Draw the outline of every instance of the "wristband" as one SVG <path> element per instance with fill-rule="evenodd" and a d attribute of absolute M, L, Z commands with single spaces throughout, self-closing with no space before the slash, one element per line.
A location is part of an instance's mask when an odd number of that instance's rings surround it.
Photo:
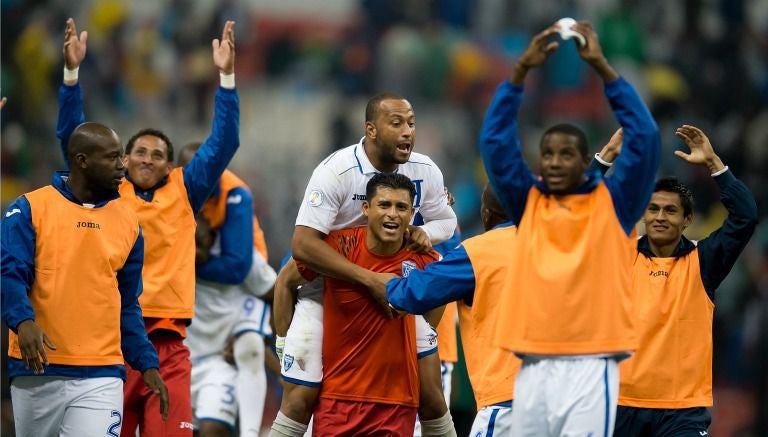
<path fill-rule="evenodd" d="M 234 73 L 228 74 L 220 73 L 220 83 L 221 87 L 229 89 L 234 89 L 235 87 L 235 75 Z"/>
<path fill-rule="evenodd" d="M 68 69 L 65 64 L 64 70 L 64 74 L 63 77 L 64 81 L 77 81 L 78 77 L 79 67 L 77 67 L 74 69 Z"/>

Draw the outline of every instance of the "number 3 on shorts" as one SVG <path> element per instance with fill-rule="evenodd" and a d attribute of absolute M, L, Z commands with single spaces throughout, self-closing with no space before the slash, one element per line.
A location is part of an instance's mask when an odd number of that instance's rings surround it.
<path fill-rule="evenodd" d="M 121 420 L 121 413 L 116 410 L 112 410 L 110 415 L 117 418 L 112 424 L 110 424 L 107 430 L 106 435 L 110 437 L 119 437 L 120 432 Z"/>

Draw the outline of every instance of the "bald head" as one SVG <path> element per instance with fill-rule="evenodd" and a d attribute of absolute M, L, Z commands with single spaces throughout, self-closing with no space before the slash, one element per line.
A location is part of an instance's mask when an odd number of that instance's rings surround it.
<path fill-rule="evenodd" d="M 113 130 L 102 124 L 93 122 L 85 122 L 76 127 L 69 139 L 68 146 L 68 159 L 70 163 L 74 163 L 78 154 L 90 155 L 94 153 L 102 152 L 118 147 L 122 150 L 119 138 Z"/>
<path fill-rule="evenodd" d="M 487 231 L 509 220 L 507 215 L 498 200 L 489 184 L 487 184 L 483 191 L 481 199 L 481 218 L 485 230 Z"/>

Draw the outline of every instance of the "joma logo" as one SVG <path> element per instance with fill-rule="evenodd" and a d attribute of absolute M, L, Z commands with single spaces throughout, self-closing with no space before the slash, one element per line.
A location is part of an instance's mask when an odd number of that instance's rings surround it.
<path fill-rule="evenodd" d="M 77 228 L 86 228 L 99 229 L 100 231 L 100 226 L 98 223 L 82 221 L 78 221 L 76 227 Z"/>

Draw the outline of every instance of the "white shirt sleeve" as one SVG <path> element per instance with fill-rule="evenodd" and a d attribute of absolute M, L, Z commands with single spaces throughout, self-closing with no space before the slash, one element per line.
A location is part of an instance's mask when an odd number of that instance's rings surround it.
<path fill-rule="evenodd" d="M 312 228 L 325 234 L 329 233 L 340 209 L 341 201 L 340 196 L 342 189 L 340 179 L 329 166 L 320 164 L 314 171 L 310 179 L 300 206 L 298 215 L 295 224 Z"/>
<path fill-rule="evenodd" d="M 448 200 L 445 191 L 443 175 L 437 166 L 433 164 L 431 168 L 433 172 L 425 182 L 423 202 L 419 211 L 423 218 L 425 223 L 422 227 L 425 231 L 433 244 L 438 244 L 451 238 L 457 226 L 457 219 L 453 210 L 448 204 Z"/>

